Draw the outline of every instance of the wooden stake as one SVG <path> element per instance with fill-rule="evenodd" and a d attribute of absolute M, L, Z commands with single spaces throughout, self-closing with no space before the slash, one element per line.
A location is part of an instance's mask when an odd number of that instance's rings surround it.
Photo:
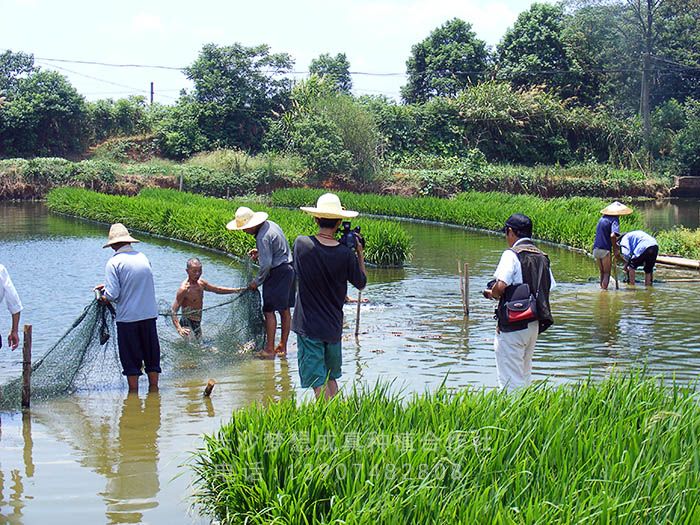
<path fill-rule="evenodd" d="M 209 397 L 216 383 L 214 379 L 209 379 L 209 380 L 206 386 L 203 394 L 205 397 Z"/>
<path fill-rule="evenodd" d="M 23 365 L 22 398 L 21 405 L 22 403 L 22 408 L 30 408 L 31 382 L 31 358 L 32 336 L 32 325 L 24 325 L 23 331 L 24 335 L 23 346 Z"/>
<path fill-rule="evenodd" d="M 469 315 L 469 265 L 465 261 L 464 266 L 462 291 L 463 289 L 463 299 L 464 313 L 467 318 Z"/>
<path fill-rule="evenodd" d="M 358 337 L 359 333 L 360 317 L 360 309 L 362 297 L 362 290 L 358 291 L 357 303 L 356 316 L 355 337 Z"/>

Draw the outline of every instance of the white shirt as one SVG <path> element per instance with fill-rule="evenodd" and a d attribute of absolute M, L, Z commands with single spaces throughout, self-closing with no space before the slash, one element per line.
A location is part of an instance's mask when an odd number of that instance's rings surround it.
<path fill-rule="evenodd" d="M 15 314 L 21 311 L 23 308 L 20 298 L 6 269 L 1 263 L 0 266 L 0 303 L 5 300 L 8 310 L 11 314 Z"/>
<path fill-rule="evenodd" d="M 118 250 L 107 262 L 105 270 L 105 297 L 116 306 L 116 322 L 133 322 L 148 319 L 157 318 L 158 308 L 156 303 L 154 282 L 150 263 L 145 255 L 133 249 L 129 244 Z"/>
<path fill-rule="evenodd" d="M 504 251 L 494 274 L 494 278 L 503 282 L 507 285 L 523 283 L 522 272 L 522 267 L 517 255 L 511 248 Z M 550 279 L 551 281 L 550 290 L 555 289 L 556 283 L 550 268 Z M 513 247 L 524 241 L 532 241 L 528 238 L 521 238 L 514 243 Z"/>

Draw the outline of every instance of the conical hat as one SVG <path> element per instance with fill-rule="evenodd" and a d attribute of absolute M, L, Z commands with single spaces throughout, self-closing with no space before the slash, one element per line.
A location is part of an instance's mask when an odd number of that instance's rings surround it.
<path fill-rule="evenodd" d="M 627 206 L 623 204 L 618 201 L 615 201 L 600 211 L 602 215 L 618 216 L 622 216 L 632 214 L 633 210 Z"/>

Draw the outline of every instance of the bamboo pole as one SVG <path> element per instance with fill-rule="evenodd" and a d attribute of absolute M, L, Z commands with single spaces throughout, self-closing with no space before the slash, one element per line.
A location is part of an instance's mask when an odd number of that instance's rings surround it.
<path fill-rule="evenodd" d="M 469 265 L 465 261 L 464 266 L 462 291 L 463 289 L 463 297 L 464 315 L 469 318 Z"/>
<path fill-rule="evenodd" d="M 358 337 L 359 333 L 360 319 L 360 308 L 362 300 L 362 290 L 359 290 L 357 300 L 356 318 L 355 331 L 355 337 Z"/>
<path fill-rule="evenodd" d="M 31 384 L 31 358 L 32 336 L 32 325 L 24 325 L 23 334 L 24 334 L 23 347 L 23 370 L 22 393 L 22 408 L 30 408 Z"/>
<path fill-rule="evenodd" d="M 461 260 L 457 260 L 457 267 L 459 279 L 460 292 L 462 304 L 463 310 L 464 308 L 465 300 L 465 296 L 464 283 L 462 269 L 463 268 Z"/>

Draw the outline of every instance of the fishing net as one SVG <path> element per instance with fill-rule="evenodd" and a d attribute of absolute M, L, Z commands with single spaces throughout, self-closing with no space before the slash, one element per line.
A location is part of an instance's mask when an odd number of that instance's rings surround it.
<path fill-rule="evenodd" d="M 218 369 L 241 358 L 263 348 L 265 340 L 264 321 L 261 310 L 260 292 L 247 290 L 240 293 L 218 297 L 227 299 L 211 306 L 205 306 L 199 313 L 202 318 L 202 337 L 184 339 L 179 336 L 173 325 L 170 305 L 160 303 L 157 325 L 161 349 L 161 365 L 164 374 L 168 377 L 191 373 L 196 370 Z M 113 307 L 94 299 L 59 340 L 32 365 L 31 386 L 31 399 L 45 399 L 83 390 L 112 389 L 126 385 L 118 355 L 116 325 Z M 10 409 L 19 407 L 21 401 L 22 377 L 0 386 L 0 408 Z M 205 294 L 205 302 L 212 299 L 211 294 Z"/>

